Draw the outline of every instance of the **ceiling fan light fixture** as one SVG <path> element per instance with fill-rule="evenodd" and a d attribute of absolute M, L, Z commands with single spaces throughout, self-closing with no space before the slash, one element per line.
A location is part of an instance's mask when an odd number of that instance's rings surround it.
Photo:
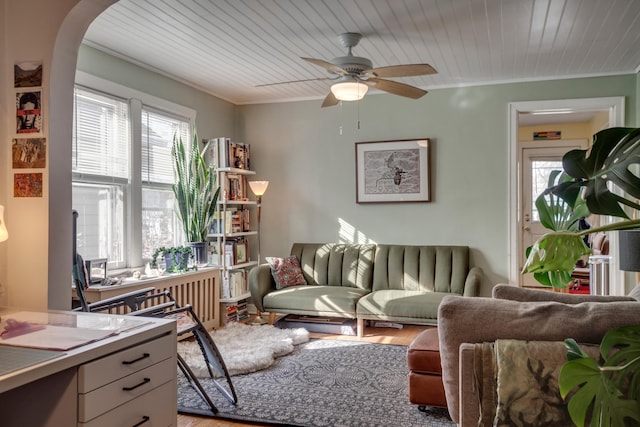
<path fill-rule="evenodd" d="M 353 80 L 355 81 L 344 81 L 336 83 L 331 86 L 331 91 L 335 97 L 337 99 L 341 101 L 353 101 L 360 100 L 364 97 L 368 90 L 368 86 L 360 82 Z"/>

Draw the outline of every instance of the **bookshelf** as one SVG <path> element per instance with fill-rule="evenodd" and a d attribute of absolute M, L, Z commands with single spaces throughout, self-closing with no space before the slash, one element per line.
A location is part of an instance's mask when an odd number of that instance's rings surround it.
<path fill-rule="evenodd" d="M 221 284 L 220 289 L 220 304 L 221 324 L 248 319 L 247 303 L 250 296 L 248 289 L 248 274 L 250 269 L 258 264 L 256 258 L 257 254 L 252 249 L 257 233 L 252 221 L 252 212 L 257 206 L 257 201 L 248 199 L 250 191 L 247 180 L 256 172 L 249 169 L 249 144 L 236 143 L 223 136 L 208 141 L 207 160 L 215 169 L 220 187 L 220 194 L 217 208 L 208 236 L 210 243 L 210 264 L 220 267 Z"/>

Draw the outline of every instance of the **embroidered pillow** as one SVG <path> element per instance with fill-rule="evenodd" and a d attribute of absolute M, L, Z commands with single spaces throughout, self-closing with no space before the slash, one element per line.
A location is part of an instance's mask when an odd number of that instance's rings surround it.
<path fill-rule="evenodd" d="M 298 259 L 294 255 L 286 258 L 268 257 L 265 258 L 271 268 L 271 272 L 276 284 L 276 289 L 280 289 L 291 286 L 300 285 L 306 285 L 307 283 L 302 273 Z"/>

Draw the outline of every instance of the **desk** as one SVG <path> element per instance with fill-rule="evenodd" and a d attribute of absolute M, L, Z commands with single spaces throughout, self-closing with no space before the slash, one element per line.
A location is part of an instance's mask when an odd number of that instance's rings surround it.
<path fill-rule="evenodd" d="M 43 315 L 52 314 L 58 323 L 59 316 L 79 327 L 127 320 L 127 329 L 119 331 L 114 335 L 64 351 L 57 351 L 54 357 L 14 370 L 0 374 L 0 418 L 3 427 L 22 426 L 45 427 L 76 426 L 134 425 L 148 417 L 152 421 L 149 425 L 177 425 L 176 346 L 176 326 L 173 320 L 74 312 L 52 312 Z M 2 330 L 6 325 L 6 319 L 33 313 L 38 320 L 43 313 L 0 309 Z M 15 349 L 36 354 L 44 350 L 23 348 Z M 68 325 L 69 334 L 74 334 L 74 325 Z M 135 325 L 131 323 L 132 318 L 140 322 Z M 7 348 L 1 344 L 0 351 Z"/>

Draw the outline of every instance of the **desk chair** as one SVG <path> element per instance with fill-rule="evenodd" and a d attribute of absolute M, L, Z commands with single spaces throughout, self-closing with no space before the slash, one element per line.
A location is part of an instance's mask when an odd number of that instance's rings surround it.
<path fill-rule="evenodd" d="M 236 404 L 238 400 L 237 395 L 230 376 L 223 359 L 211 336 L 194 311 L 191 305 L 179 306 L 168 290 L 156 292 L 154 287 L 150 287 L 131 292 L 86 305 L 86 311 L 92 312 L 101 311 L 109 312 L 120 307 L 126 307 L 129 311 L 128 315 L 136 316 L 159 317 L 175 319 L 177 323 L 177 336 L 180 337 L 189 335 L 193 337 L 200 347 L 203 356 L 211 379 L 216 388 L 231 403 Z M 179 353 L 177 359 L 178 366 L 185 377 L 209 406 L 214 414 L 219 413 L 217 408 L 196 376 Z M 216 377 L 222 378 L 227 384 L 222 383 Z M 77 309 L 82 310 L 82 306 Z"/>

